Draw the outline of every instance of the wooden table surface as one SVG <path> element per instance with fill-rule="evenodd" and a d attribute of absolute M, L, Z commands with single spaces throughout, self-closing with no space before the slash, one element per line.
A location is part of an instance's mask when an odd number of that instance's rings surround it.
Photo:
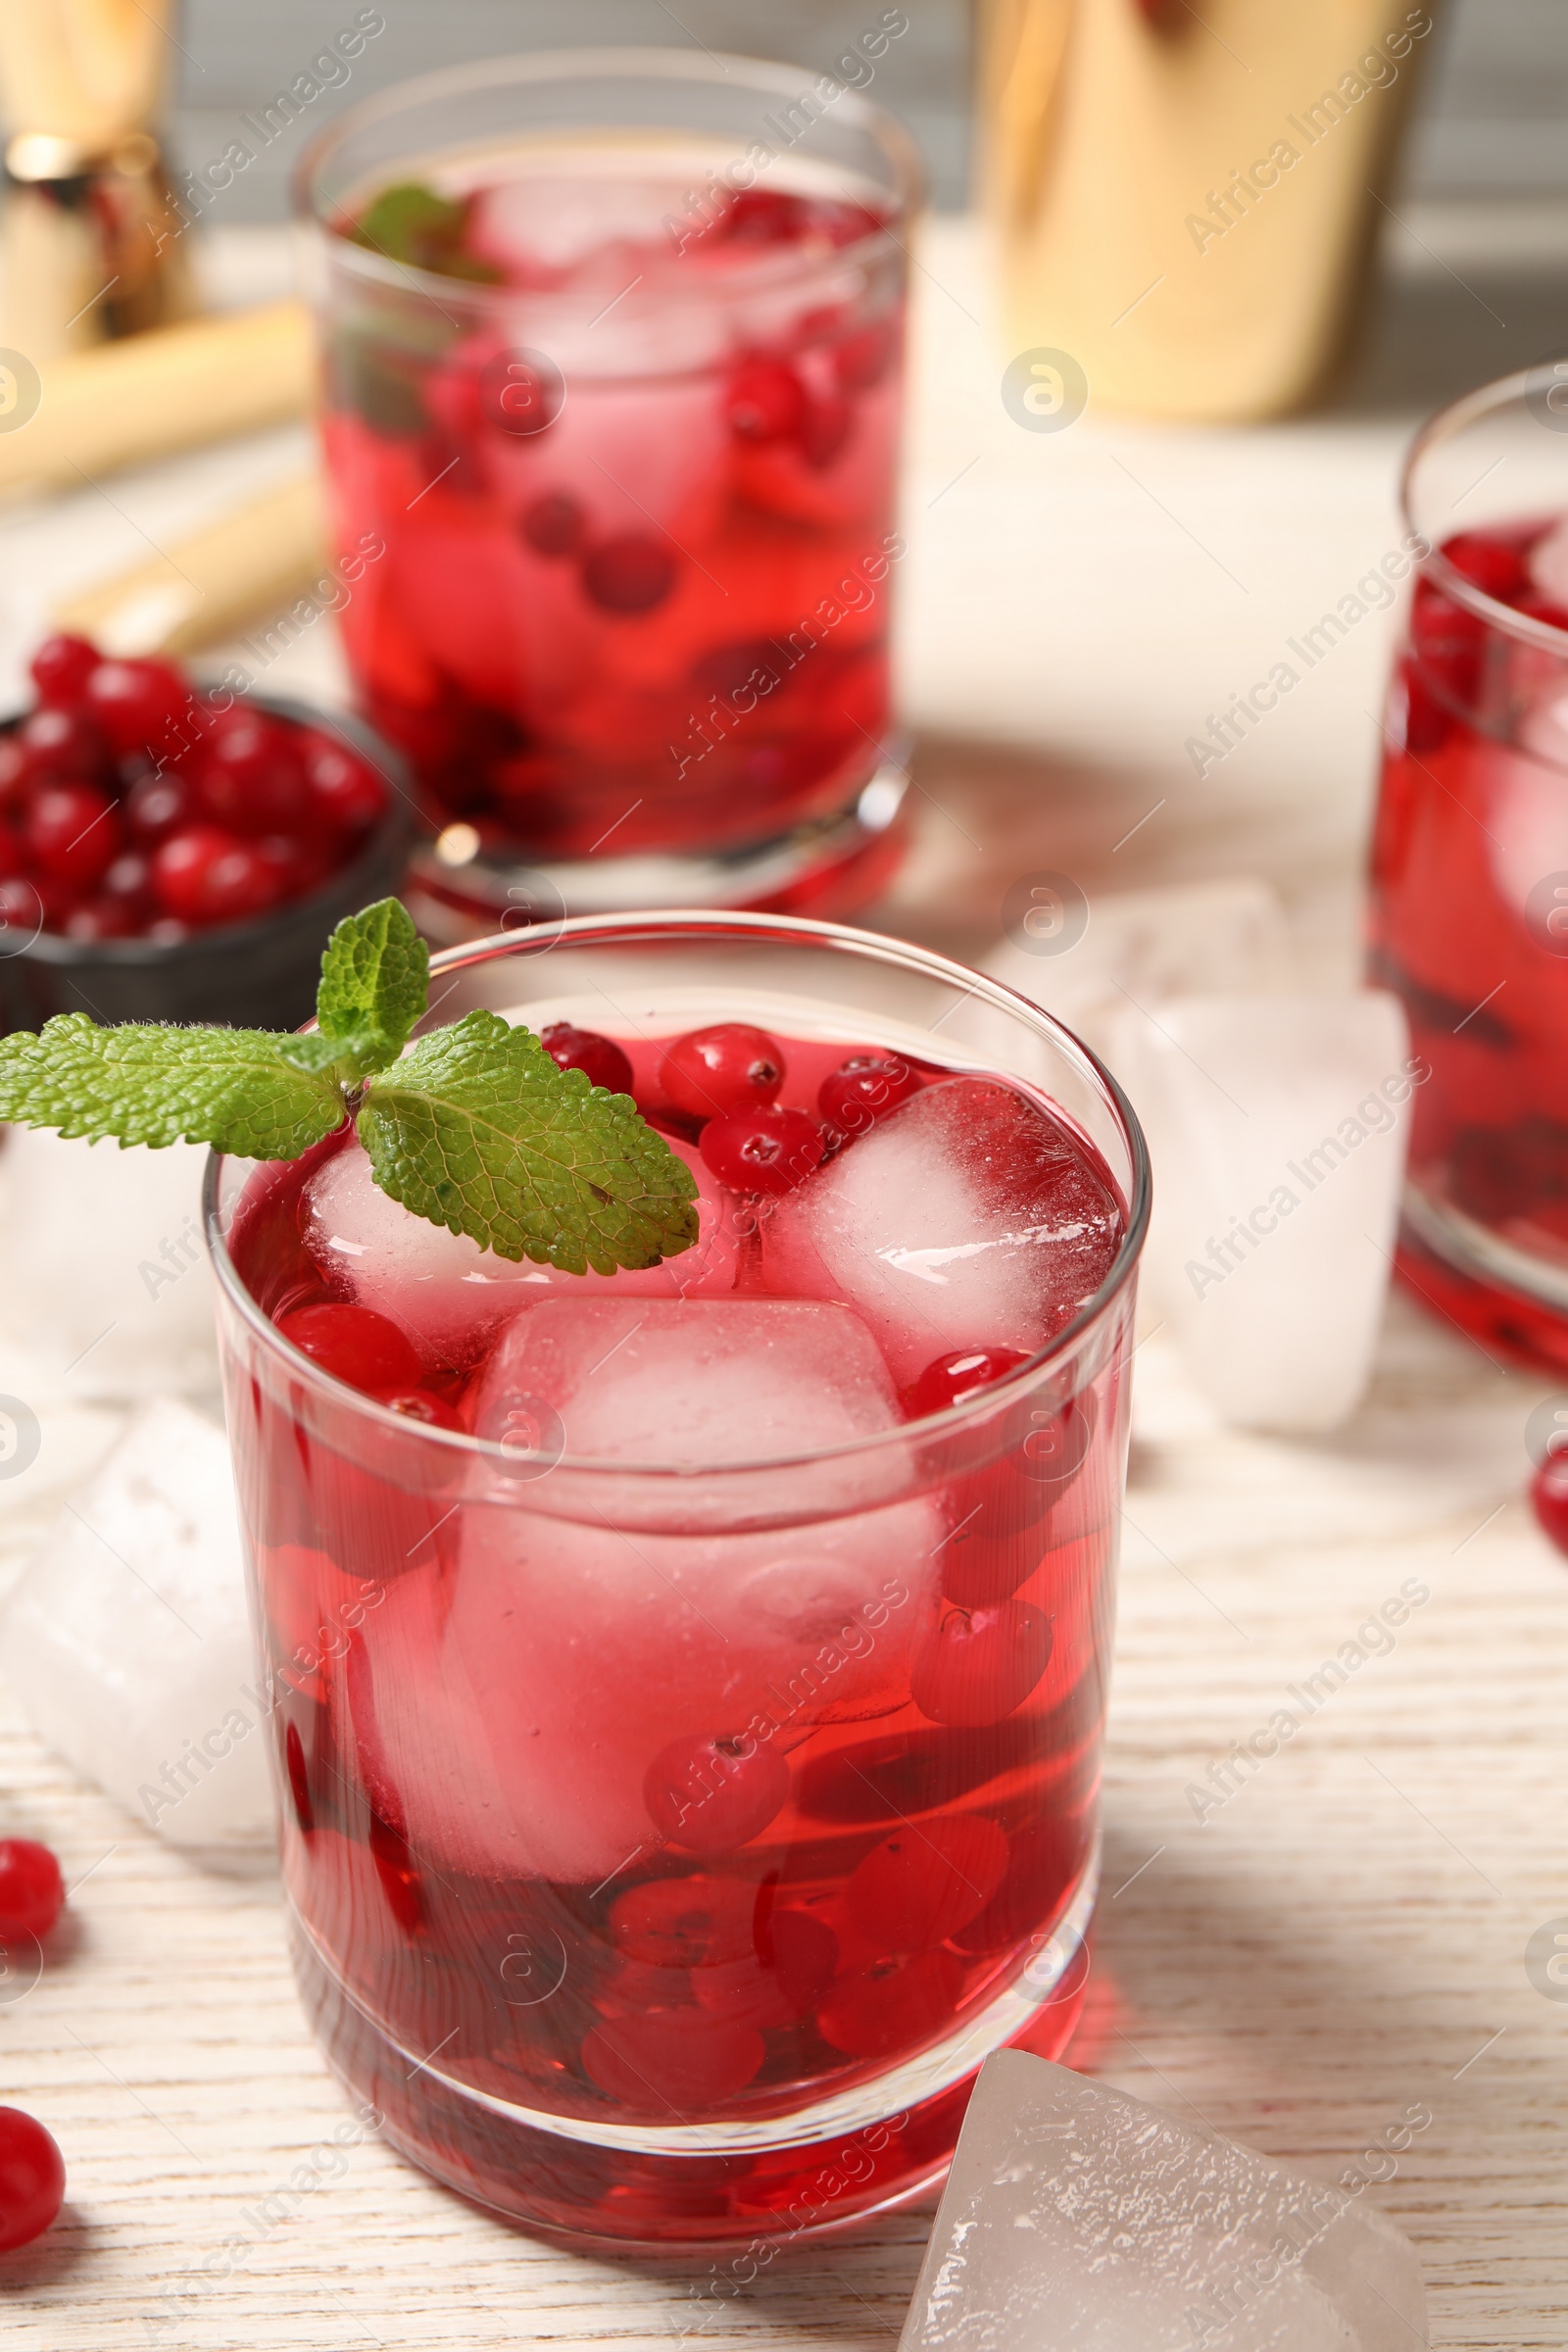
<path fill-rule="evenodd" d="M 1568 1779 L 1568 1570 L 1537 1533 L 1526 1502 L 1525 1415 L 1547 1390 L 1395 1298 L 1369 1396 L 1348 1431 L 1310 1444 L 1230 1433 L 1214 1424 L 1156 1333 L 1141 1349 L 1107 1780 L 1104 1893 L 1079 2065 L 1334 2180 L 1412 2105 L 1432 2118 L 1367 2195 L 1410 2231 L 1428 2278 L 1434 2344 L 1470 2350 L 1568 2345 L 1568 2003 L 1535 1989 L 1523 1958 L 1532 1932 L 1568 1912 L 1563 1791 Z M 1170 878 L 1260 871 L 1286 896 L 1302 980 L 1335 986 L 1353 971 L 1355 881 L 1392 616 L 1372 616 L 1245 747 L 1199 781 L 1183 747 L 1206 716 L 1395 543 L 1394 467 L 1422 387 L 1511 359 L 1423 267 L 1398 277 L 1355 398 L 1334 414 L 1250 435 L 1095 422 L 1050 437 L 1022 433 L 1003 412 L 972 236 L 945 223 L 925 246 L 903 630 L 906 705 L 921 733 L 916 851 L 877 920 L 967 955 L 983 950 L 1011 878 L 1048 862 L 1095 893 Z M 725 2303 L 692 2300 L 703 2263 L 585 2260 L 535 2245 L 428 2182 L 371 2138 L 275 2226 L 256 2211 L 348 2112 L 312 2046 L 290 1985 L 274 1880 L 214 1876 L 171 1851 L 40 1749 L 7 1697 L 0 1740 L 0 1827 L 51 1840 L 74 1885 L 68 1928 L 32 1990 L 0 1981 L 0 2095 L 39 2114 L 67 2153 L 68 2211 L 35 2247 L 0 2259 L 0 2328 L 20 2352 L 440 2345 L 882 2346 L 901 2327 L 928 2222 L 918 2210 L 788 2259 Z M 295 460 L 285 435 L 159 468 L 5 520 L 3 653 L 18 659 L 49 598 Z M 35 1394 L 45 1440 L 34 1469 L 0 1490 L 0 1575 L 10 1577 L 120 1424 L 58 1387 Z M 1192 1790 L 1410 1579 L 1431 1595 L 1279 1753 L 1218 1806 Z M 323 625 L 280 662 L 269 685 L 331 686 L 337 660 Z M 277 270 L 266 237 L 221 255 L 230 288 Z M 0 1348 L 0 1389 L 24 1374 Z"/>

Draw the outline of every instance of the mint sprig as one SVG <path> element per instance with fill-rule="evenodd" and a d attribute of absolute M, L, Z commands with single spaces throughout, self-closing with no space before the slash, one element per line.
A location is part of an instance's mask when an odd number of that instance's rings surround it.
<path fill-rule="evenodd" d="M 0 1039 L 0 1119 L 56 1129 L 64 1136 L 161 1147 L 182 1140 L 245 1157 L 291 1160 L 353 1118 L 378 1187 L 410 1210 L 512 1260 L 529 1259 L 578 1273 L 652 1266 L 690 1248 L 697 1238 L 696 1180 L 628 1098 L 593 1086 L 582 1071 L 561 1069 L 529 1031 L 483 1010 L 407 1046 L 428 1003 L 428 952 L 402 905 L 387 899 L 339 924 L 325 950 L 313 1035 L 138 1024 L 102 1028 L 80 1012 L 52 1017 L 41 1031 Z"/>

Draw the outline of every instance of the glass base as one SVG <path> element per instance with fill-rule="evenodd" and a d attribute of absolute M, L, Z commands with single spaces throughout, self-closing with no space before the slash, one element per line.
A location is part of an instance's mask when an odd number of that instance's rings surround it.
<path fill-rule="evenodd" d="M 1397 1274 L 1418 1299 L 1485 1346 L 1525 1366 L 1568 1372 L 1568 1281 L 1560 1269 L 1540 1265 L 1457 1212 L 1441 1208 L 1413 1186 L 1407 1186 L 1396 1260 Z"/>
<path fill-rule="evenodd" d="M 579 2248 L 595 2244 L 618 2250 L 778 2241 L 830 2232 L 911 2201 L 944 2179 L 979 2064 L 997 2048 L 1015 2045 L 1050 2059 L 1061 2056 L 1079 2020 L 1089 1977 L 1088 1936 L 1098 1880 L 1098 1856 L 1081 1879 L 1062 1917 L 1013 1983 L 955 2036 L 872 2082 L 786 2116 L 660 2128 L 551 2115 L 476 2091 L 445 2072 L 440 2055 L 408 2050 L 349 1990 L 287 1904 L 295 1970 L 307 2014 L 331 2067 L 356 2098 L 379 2110 L 386 2138 L 420 2169 L 533 2234 Z"/>
<path fill-rule="evenodd" d="M 530 865 L 486 857 L 473 827 L 456 823 L 416 850 L 403 895 L 420 927 L 435 944 L 449 946 L 574 916 L 666 907 L 806 914 L 836 919 L 857 911 L 882 893 L 906 850 L 908 778 L 903 757 L 890 752 L 845 808 L 765 840 L 708 856 L 648 853 Z"/>

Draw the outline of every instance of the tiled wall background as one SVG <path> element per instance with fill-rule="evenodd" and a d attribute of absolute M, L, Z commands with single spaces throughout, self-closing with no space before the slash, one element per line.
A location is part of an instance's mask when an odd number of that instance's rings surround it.
<path fill-rule="evenodd" d="M 1428 196 L 1568 194 L 1568 0 L 1442 0 L 1446 22 L 1429 71 L 1407 167 L 1409 191 Z M 311 113 L 317 121 L 345 99 L 431 67 L 524 48 L 582 43 L 700 44 L 784 57 L 819 71 L 881 14 L 881 0 L 379 0 L 387 29 L 368 46 L 346 90 L 326 95 Z M 188 0 L 179 35 L 177 142 L 182 160 L 195 163 L 222 150 L 239 111 L 266 99 L 304 69 L 324 36 L 354 20 L 362 0 Z M 968 7 L 965 0 L 905 0 L 911 29 L 889 48 L 875 91 L 905 119 L 922 143 L 939 204 L 961 203 L 968 170 Z M 280 140 L 230 191 L 229 220 L 281 218 L 296 137 Z M 1323 6 L 1326 0 L 1271 0 L 1279 8 Z"/>

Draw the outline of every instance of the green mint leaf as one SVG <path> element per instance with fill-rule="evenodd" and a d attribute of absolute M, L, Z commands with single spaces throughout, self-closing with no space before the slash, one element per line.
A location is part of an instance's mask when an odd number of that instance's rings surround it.
<path fill-rule="evenodd" d="M 390 259 L 408 264 L 419 264 L 428 248 L 455 245 L 462 232 L 466 215 L 464 204 L 444 198 L 422 183 L 408 182 L 384 189 L 371 201 L 351 232 L 352 241 L 380 252 Z"/>
<path fill-rule="evenodd" d="M 339 1061 L 344 1075 L 355 1079 L 395 1062 L 427 1005 L 429 950 L 401 902 L 388 897 L 338 923 L 324 952 L 316 1011 L 321 1042 L 335 1047 L 328 1059 Z M 297 1044 L 315 1047 L 318 1041 L 300 1039 Z"/>
<path fill-rule="evenodd" d="M 279 1049 L 300 1042 L 257 1031 L 134 1024 L 101 1028 L 83 1013 L 51 1017 L 40 1033 L 17 1033 L 0 1041 L 0 1119 L 59 1130 L 64 1137 L 116 1138 L 122 1145 L 168 1146 L 177 1141 L 208 1144 L 222 1152 L 261 1159 L 296 1157 L 340 1126 L 346 1111 L 343 1093 L 331 1076 L 303 1069 Z"/>
<path fill-rule="evenodd" d="M 689 1249 L 697 1237 L 696 1182 L 686 1165 L 640 1116 L 631 1099 L 592 1087 L 582 1071 L 562 1071 L 531 1033 L 488 1011 L 470 1011 L 461 1022 L 420 1039 L 394 1067 L 369 1081 L 357 1125 L 378 1187 L 413 1212 L 516 1261 L 524 1257 L 576 1273 L 646 1267 Z"/>

